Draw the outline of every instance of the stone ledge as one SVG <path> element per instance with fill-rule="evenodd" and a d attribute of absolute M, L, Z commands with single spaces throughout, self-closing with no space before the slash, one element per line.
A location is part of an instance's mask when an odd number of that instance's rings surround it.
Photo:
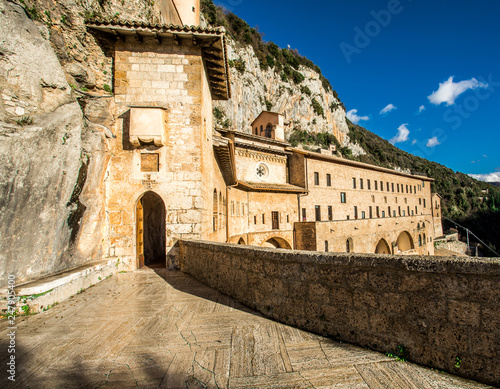
<path fill-rule="evenodd" d="M 125 271 L 132 270 L 132 264 L 130 259 L 116 257 L 92 262 L 74 269 L 68 270 L 43 278 L 16 286 L 15 290 L 17 298 L 21 297 L 26 298 L 25 302 L 18 300 L 16 305 L 19 309 L 22 306 L 29 305 L 31 312 L 37 312 L 56 303 L 63 301 L 73 295 L 98 283 L 108 277 L 121 271 Z M 1 302 L 1 309 L 6 309 L 7 297 L 7 289 L 5 288 L 0 290 Z"/>
<path fill-rule="evenodd" d="M 204 241 L 182 241 L 182 244 L 197 247 L 201 247 L 216 251 L 224 251 L 224 253 L 235 253 L 248 251 L 265 252 L 268 259 L 278 260 L 282 262 L 320 264 L 332 264 L 349 267 L 355 266 L 360 267 L 371 267 L 376 266 L 380 268 L 399 270 L 414 271 L 429 273 L 482 275 L 500 276 L 500 258 L 467 258 L 409 255 L 390 255 L 380 254 L 319 252 L 295 250 L 286 250 L 286 251 L 254 246 L 244 246 L 235 244 Z"/>

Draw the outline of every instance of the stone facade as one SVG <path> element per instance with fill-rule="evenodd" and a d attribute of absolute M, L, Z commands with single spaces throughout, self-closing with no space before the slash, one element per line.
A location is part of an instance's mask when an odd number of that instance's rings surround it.
<path fill-rule="evenodd" d="M 90 27 L 108 36 L 116 33 L 119 39 L 113 42 L 115 87 L 113 138 L 108 140 L 109 160 L 104 178 L 104 199 L 105 215 L 103 249 L 104 257 L 116 257 L 134 263 L 136 267 L 157 263 L 176 267 L 177 239 L 197 239 L 281 248 L 322 251 L 433 254 L 433 219 L 431 214 L 430 179 L 397 172 L 326 155 L 292 148 L 284 140 L 283 115 L 264 111 L 254 122 L 258 135 L 231 130 L 213 130 L 211 101 L 229 98 L 223 31 L 186 27 L 130 26 L 126 24 L 97 21 Z M 354 178 L 358 187 L 352 187 Z"/>
<path fill-rule="evenodd" d="M 500 261 L 496 258 L 463 260 L 457 258 L 361 254 L 317 253 L 268 249 L 207 242 L 180 241 L 180 266 L 183 271 L 274 319 L 290 325 L 383 352 L 403 351 L 407 360 L 494 385 L 499 385 L 500 368 L 497 362 L 500 352 L 498 345 Z"/>

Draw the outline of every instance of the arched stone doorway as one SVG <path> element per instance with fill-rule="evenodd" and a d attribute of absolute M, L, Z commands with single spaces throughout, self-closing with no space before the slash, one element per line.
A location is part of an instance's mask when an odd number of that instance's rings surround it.
<path fill-rule="evenodd" d="M 403 252 L 414 249 L 414 245 L 413 240 L 411 236 L 407 231 L 402 231 L 398 237 L 396 244 L 399 252 Z"/>
<path fill-rule="evenodd" d="M 245 245 L 246 244 L 244 239 L 242 238 L 240 238 L 238 242 L 239 245 Z"/>
<path fill-rule="evenodd" d="M 153 192 L 146 192 L 140 199 L 137 204 L 136 215 L 136 230 L 138 267 L 148 266 L 157 267 L 166 267 L 166 242 L 165 219 L 165 206 L 163 201 L 160 196 Z"/>
<path fill-rule="evenodd" d="M 386 240 L 382 238 L 383 239 L 380 239 L 376 247 L 375 252 L 377 254 L 391 254 L 390 246 L 389 245 Z"/>
<path fill-rule="evenodd" d="M 266 247 L 270 247 L 287 249 L 291 249 L 291 247 L 289 243 L 285 240 L 282 238 L 277 237 L 273 237 L 265 242 L 262 246 Z"/>

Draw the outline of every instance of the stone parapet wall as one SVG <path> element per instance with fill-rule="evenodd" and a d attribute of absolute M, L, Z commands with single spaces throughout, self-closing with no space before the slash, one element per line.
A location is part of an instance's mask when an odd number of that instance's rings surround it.
<path fill-rule="evenodd" d="M 320 253 L 259 248 L 197 241 L 180 241 L 180 262 L 181 270 L 274 319 L 290 325 L 383 352 L 390 352 L 403 349 L 408 360 L 483 382 L 496 385 L 500 384 L 500 366 L 497 362 L 500 358 L 500 309 L 498 303 L 500 295 L 500 259 L 479 259 L 469 260 L 441 257 L 398 256 L 358 254 Z"/>

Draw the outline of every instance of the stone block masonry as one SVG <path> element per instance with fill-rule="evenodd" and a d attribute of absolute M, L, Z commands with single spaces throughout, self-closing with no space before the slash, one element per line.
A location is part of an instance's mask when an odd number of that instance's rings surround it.
<path fill-rule="evenodd" d="M 271 318 L 290 325 L 383 352 L 402 351 L 407 360 L 493 385 L 500 385 L 500 308 L 498 304 L 500 296 L 500 259 L 478 259 L 470 260 L 442 257 L 398 256 L 363 254 L 319 253 L 270 249 L 197 241 L 180 241 L 180 265 L 182 271 L 254 308 Z"/>

